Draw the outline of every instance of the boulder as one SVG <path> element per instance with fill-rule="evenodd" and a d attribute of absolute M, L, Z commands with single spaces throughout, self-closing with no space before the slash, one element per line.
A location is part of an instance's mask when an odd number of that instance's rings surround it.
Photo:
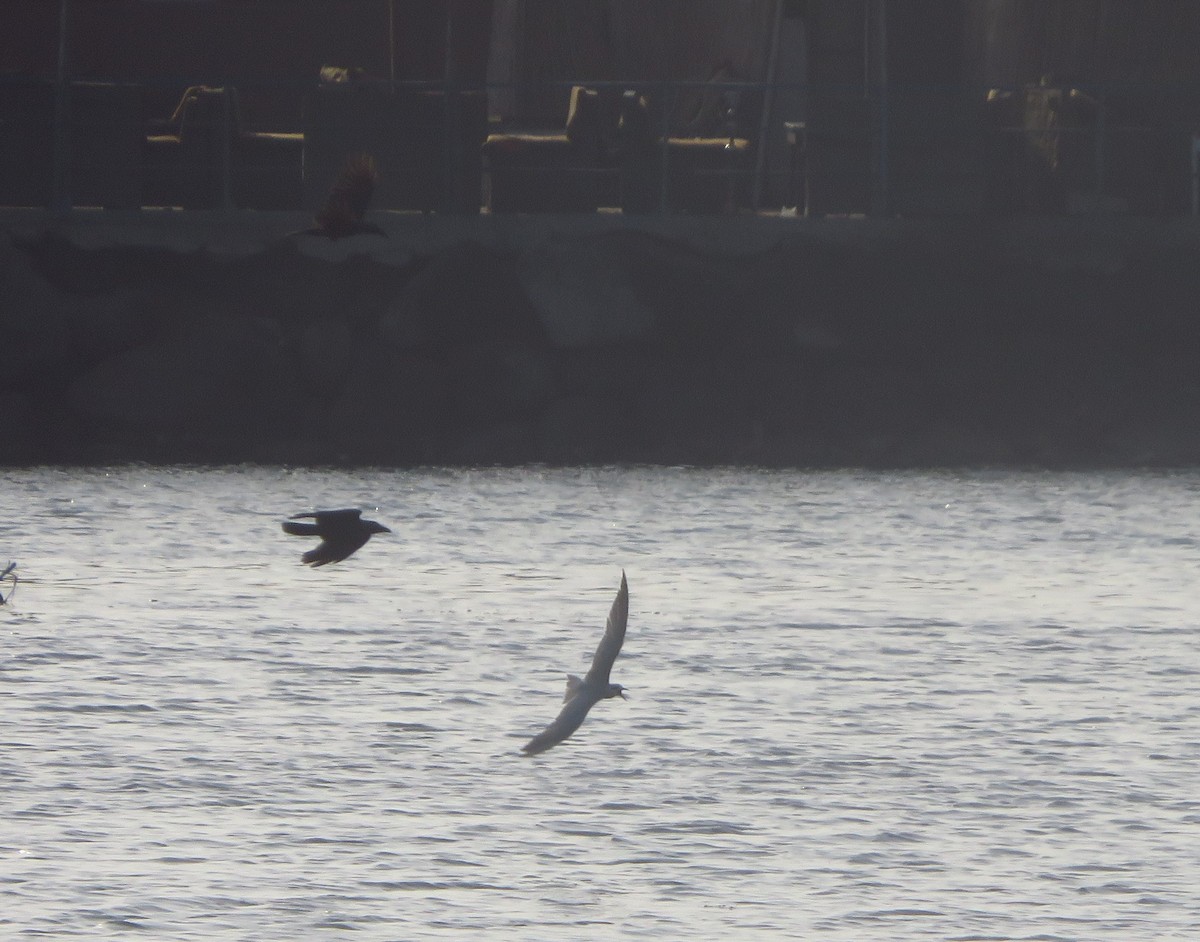
<path fill-rule="evenodd" d="M 211 318 L 169 338 L 144 345 L 109 358 L 83 374 L 68 389 L 67 402 L 72 413 L 93 428 L 119 435 L 144 433 L 184 439 L 194 435 L 234 436 L 269 426 L 297 400 L 297 386 L 278 325 L 265 320 L 237 321 Z"/>
<path fill-rule="evenodd" d="M 382 346 L 356 349 L 346 383 L 323 417 L 325 434 L 342 451 L 379 460 L 420 461 L 424 459 L 427 439 L 445 428 L 450 412 L 449 385 L 444 365 L 436 359 L 421 354 L 392 350 Z"/>
<path fill-rule="evenodd" d="M 553 363 L 545 351 L 526 343 L 508 341 L 472 344 L 455 351 L 448 359 L 448 376 L 458 418 L 468 426 L 505 420 L 538 412 L 556 395 L 557 387 Z"/>
<path fill-rule="evenodd" d="M 574 349 L 631 341 L 647 341 L 655 335 L 657 323 L 656 309 L 640 293 L 632 277 L 632 259 L 645 250 L 648 237 L 638 233 L 611 233 L 600 236 L 565 238 L 544 241 L 522 254 L 516 266 L 521 285 L 532 303 L 551 343 L 559 348 Z"/>
<path fill-rule="evenodd" d="M 609 463 L 633 459 L 629 444 L 626 405 L 618 400 L 600 396 L 567 396 L 550 404 L 538 420 L 537 430 L 540 459 L 551 464 L 566 465 Z"/>
<path fill-rule="evenodd" d="M 492 340 L 507 340 L 541 343 L 544 338 L 542 327 L 521 285 L 504 259 L 475 242 L 466 241 L 454 245 L 430 259 L 394 298 L 380 317 L 380 335 L 395 345 L 408 348 L 422 346 L 436 350 L 445 350 L 466 344 Z"/>
<path fill-rule="evenodd" d="M 557 351 L 555 358 L 561 388 L 564 395 L 597 396 L 607 398 L 617 397 L 625 399 L 637 396 L 639 391 L 654 375 L 661 365 L 662 354 L 650 345 L 627 342 L 605 346 L 576 348 Z"/>
<path fill-rule="evenodd" d="M 485 426 L 463 429 L 445 436 L 438 452 L 438 463 L 473 466 L 526 464 L 540 460 L 534 419 L 520 419 Z"/>
<path fill-rule="evenodd" d="M 300 378 L 307 392 L 318 398 L 329 398 L 339 391 L 350 369 L 354 353 L 354 340 L 349 328 L 342 322 L 322 318 L 302 328 L 299 335 L 297 355 Z"/>
<path fill-rule="evenodd" d="M 0 438 L 0 465 L 18 465 L 36 460 L 40 454 L 38 423 L 32 401 L 21 393 L 0 391 L 0 422 L 4 430 Z"/>
<path fill-rule="evenodd" d="M 144 341 L 148 335 L 147 324 L 161 317 L 163 308 L 151 291 L 128 288 L 106 294 L 81 294 L 61 290 L 41 276 L 32 257 L 8 244 L 0 248 L 0 343 L 4 352 L 0 359 L 0 387 L 20 387 L 33 382 L 42 388 L 64 382 L 66 376 L 88 367 L 113 354 L 131 348 Z"/>
<path fill-rule="evenodd" d="M 639 460 L 692 463 L 736 460 L 755 443 L 760 434 L 759 423 L 743 375 L 727 365 L 714 361 L 705 362 L 694 358 L 680 358 L 665 361 L 646 385 L 630 412 L 630 440 L 640 451 Z"/>
<path fill-rule="evenodd" d="M 63 364 L 70 356 L 70 333 L 64 297 L 34 270 L 28 257 L 10 244 L 4 244 L 0 251 L 0 344 L 3 352 L 0 356 L 0 388 L 15 388 L 32 381 Z"/>

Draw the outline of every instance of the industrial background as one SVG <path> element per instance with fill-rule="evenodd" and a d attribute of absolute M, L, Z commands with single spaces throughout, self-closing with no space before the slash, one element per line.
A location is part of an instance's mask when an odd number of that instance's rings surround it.
<path fill-rule="evenodd" d="M 801 205 L 810 213 L 940 214 L 1104 211 L 1143 214 L 1192 213 L 1194 206 L 1193 140 L 1200 125 L 1200 2 L 1182 0 L 436 0 L 6 0 L 0 13 L 0 204 L 296 208 L 319 204 L 340 161 L 355 148 L 375 151 L 383 172 L 377 208 L 450 212 L 519 211 L 729 212 Z M 647 128 L 638 139 L 628 107 L 635 95 Z"/>

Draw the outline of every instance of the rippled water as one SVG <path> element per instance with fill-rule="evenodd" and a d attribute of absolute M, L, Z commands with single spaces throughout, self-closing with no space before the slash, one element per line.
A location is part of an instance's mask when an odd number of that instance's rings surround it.
<path fill-rule="evenodd" d="M 17 558 L 23 582 L 0 614 L 1 935 L 9 939 L 500 939 L 1200 939 L 1199 600 L 1200 474 L 898 474 L 656 470 L 345 472 L 123 468 L 0 472 L 0 563 Z M 631 613 L 626 646 L 613 673 L 634 699 L 602 701 L 572 740 L 531 761 L 516 750 L 558 711 L 565 672 L 586 670 L 623 567 L 630 577 Z M 313 571 L 298 564 L 310 542 L 281 534 L 282 517 L 311 507 L 360 506 L 394 529 L 342 564 Z"/>

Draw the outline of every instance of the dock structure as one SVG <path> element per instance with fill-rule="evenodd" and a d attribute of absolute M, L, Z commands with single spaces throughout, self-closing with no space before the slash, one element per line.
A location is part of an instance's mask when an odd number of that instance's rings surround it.
<path fill-rule="evenodd" d="M 0 35 L 0 206 L 314 210 L 349 153 L 370 152 L 381 168 L 377 208 L 428 213 L 591 213 L 725 215 L 773 210 L 821 216 L 915 216 L 1109 213 L 1183 215 L 1200 205 L 1193 130 L 1200 107 L 1200 0 L 1161 4 L 995 0 L 582 0 L 569 4 L 529 0 L 454 0 L 406 5 L 390 0 L 301 0 L 239 4 L 10 0 Z"/>

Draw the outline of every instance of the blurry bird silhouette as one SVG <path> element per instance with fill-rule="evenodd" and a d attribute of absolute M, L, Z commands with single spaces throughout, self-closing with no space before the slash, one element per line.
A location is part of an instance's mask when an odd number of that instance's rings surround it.
<path fill-rule="evenodd" d="M 348 158 L 332 188 L 325 203 L 315 216 L 315 226 L 289 235 L 320 235 L 332 240 L 359 234 L 374 234 L 387 237 L 387 233 L 377 226 L 363 220 L 379 176 L 373 157 L 367 154 L 356 154 Z"/>
<path fill-rule="evenodd" d="M 601 700 L 619 696 L 627 700 L 623 686 L 609 682 L 611 669 L 621 649 L 625 637 L 628 614 L 628 589 L 625 574 L 623 570 L 620 585 L 607 619 L 605 632 L 594 654 L 591 667 L 583 679 L 573 675 L 568 675 L 563 707 L 554 721 L 522 748 L 526 756 L 534 756 L 551 748 L 566 739 L 578 729 L 593 706 Z"/>
<path fill-rule="evenodd" d="M 365 544 L 374 533 L 391 533 L 389 529 L 374 521 L 361 519 L 361 511 L 357 509 L 340 509 L 297 514 L 282 523 L 283 532 L 297 536 L 318 536 L 323 540 L 317 547 L 304 553 L 301 558 L 302 562 L 316 567 L 344 560 Z M 300 523 L 295 521 L 306 518 L 314 519 L 316 523 Z"/>
<path fill-rule="evenodd" d="M 10 563 L 0 573 L 0 583 L 11 577 L 11 589 L 7 598 L 0 592 L 0 605 L 4 604 L 10 599 L 15 592 L 18 580 L 15 570 L 17 565 L 15 561 Z"/>

